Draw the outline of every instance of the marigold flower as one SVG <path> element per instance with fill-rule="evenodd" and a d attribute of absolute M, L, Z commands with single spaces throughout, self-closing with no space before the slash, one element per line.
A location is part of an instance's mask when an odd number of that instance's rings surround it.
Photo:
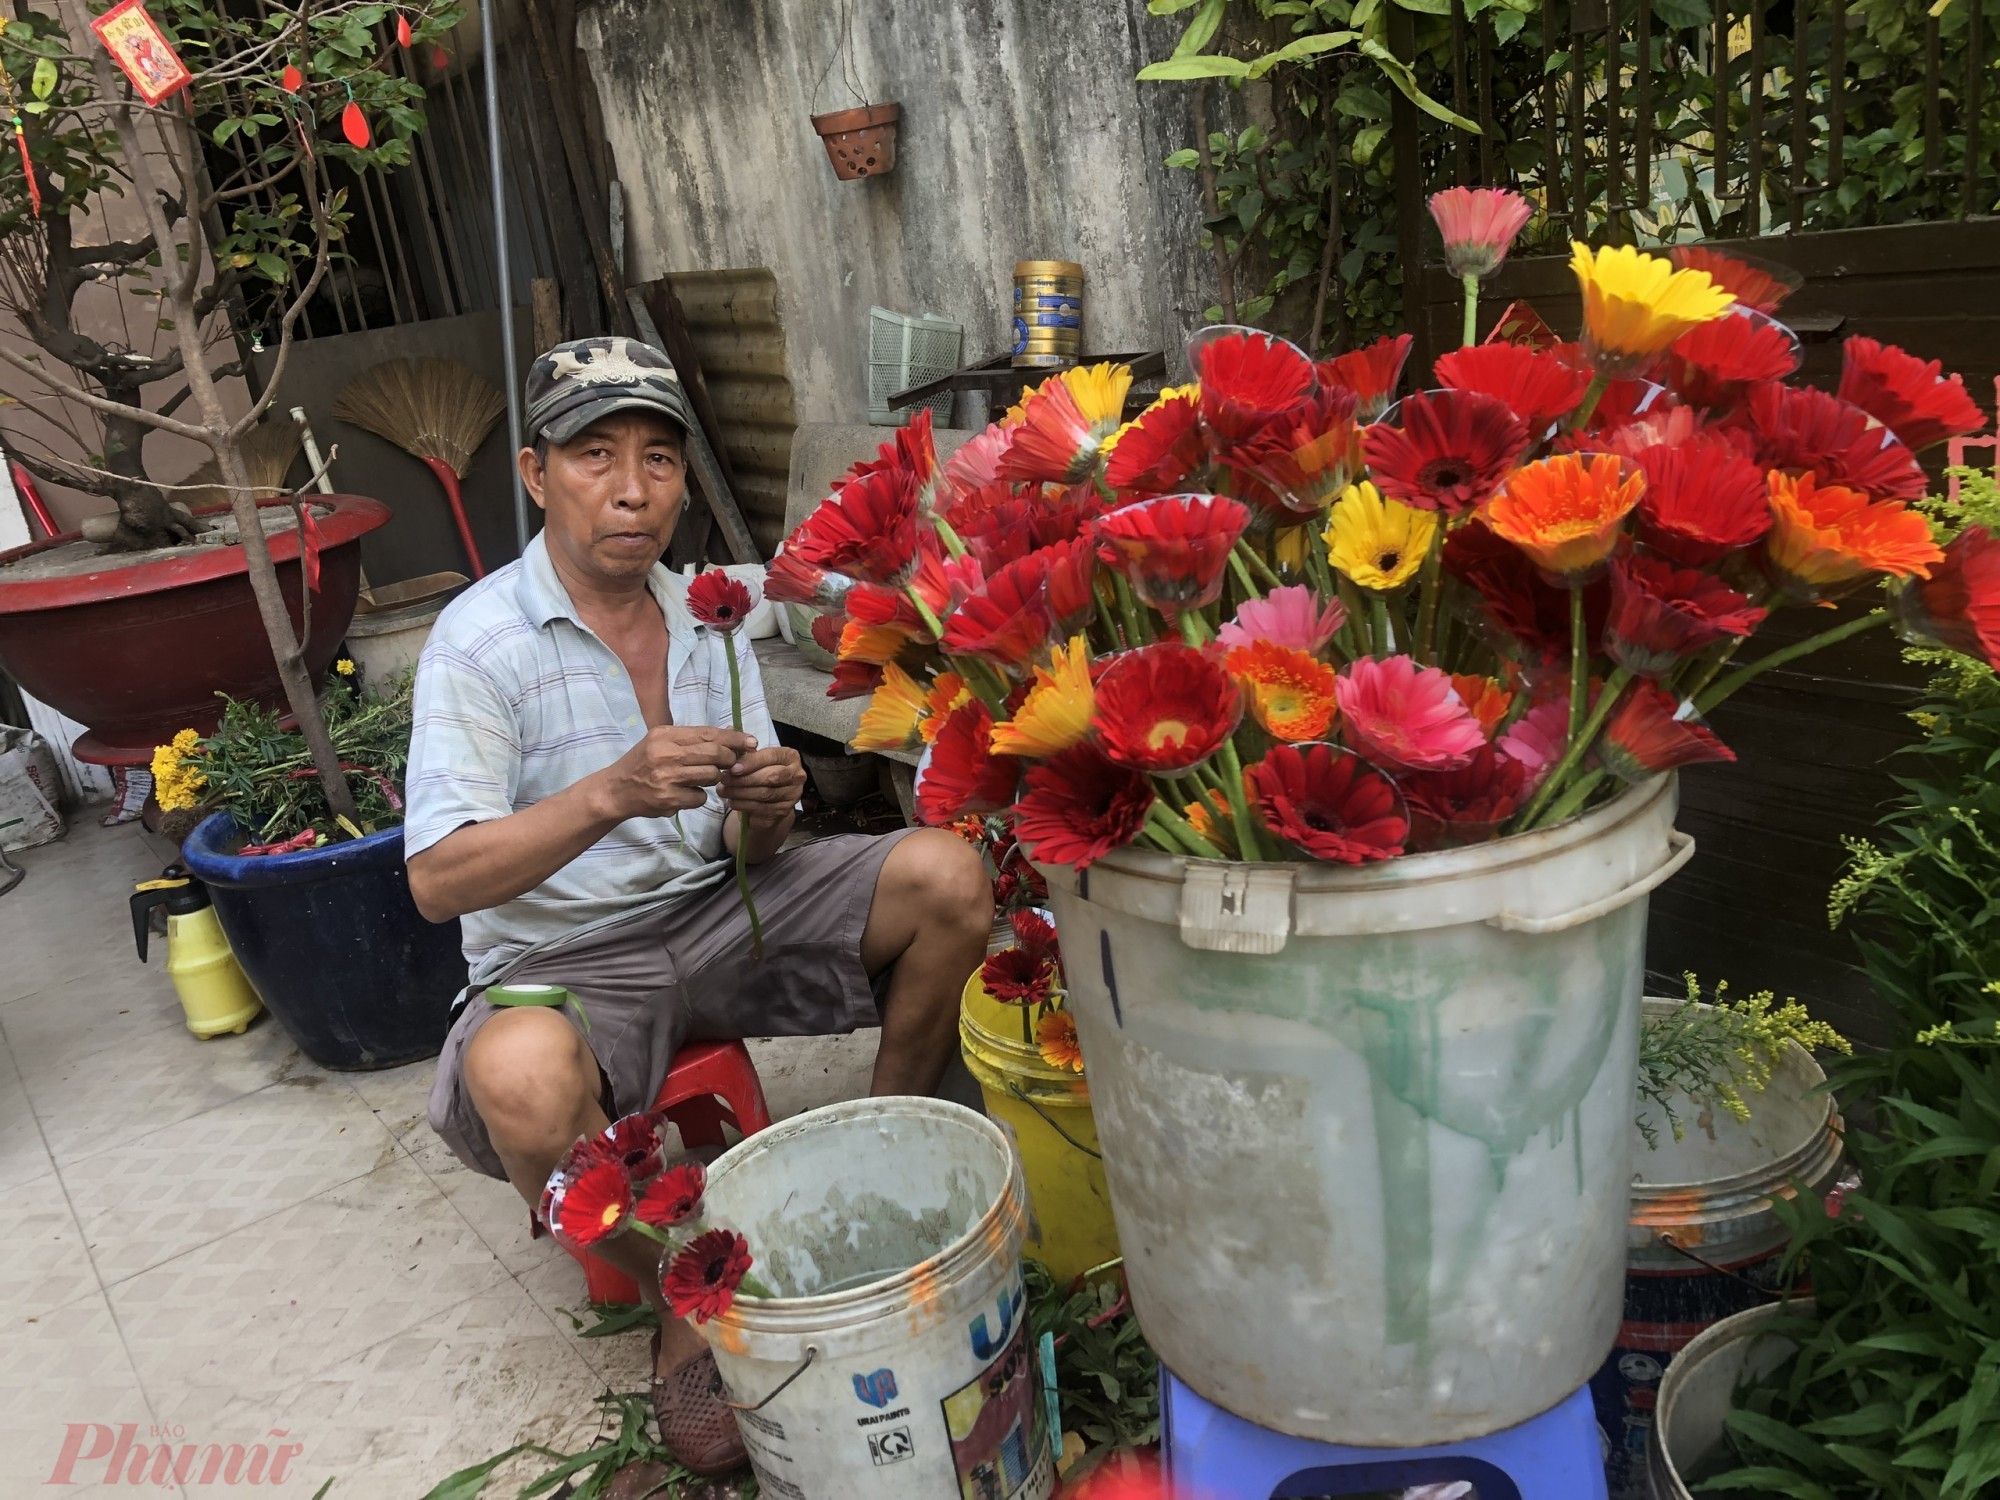
<path fill-rule="evenodd" d="M 1096 743 L 1111 760 L 1132 770 L 1174 776 L 1188 771 L 1213 755 L 1235 732 L 1243 711 L 1242 696 L 1232 677 L 1214 657 L 1174 640 L 1123 652 L 1111 659 L 1096 687 Z"/>
<path fill-rule="evenodd" d="M 1400 796 L 1388 778 L 1358 757 L 1323 742 L 1304 746 L 1278 745 L 1245 772 L 1245 789 L 1264 826 L 1311 857 L 1332 862 L 1359 864 L 1402 854 L 1408 835 L 1408 820 Z"/>
<path fill-rule="evenodd" d="M 1485 511 L 1484 519 L 1495 534 L 1521 548 L 1544 572 L 1572 583 L 1580 581 L 1608 557 L 1622 530 L 1624 519 L 1645 492 L 1644 472 L 1614 454 L 1581 455 L 1557 454 L 1517 470 Z"/>
<path fill-rule="evenodd" d="M 928 690 L 897 664 L 890 662 L 882 667 L 882 681 L 864 712 L 850 745 L 855 751 L 870 752 L 909 750 L 921 743 L 920 728 L 928 709 Z"/>
<path fill-rule="evenodd" d="M 620 1230 L 634 1203 L 634 1186 L 624 1164 L 596 1139 L 584 1138 L 575 1143 L 553 1171 L 544 1190 L 539 1211 L 542 1222 L 565 1248 L 584 1251 Z"/>
<path fill-rule="evenodd" d="M 1344 607 L 1336 600 L 1323 605 L 1313 591 L 1304 585 L 1287 585 L 1242 602 L 1231 620 L 1223 624 L 1218 632 L 1218 642 L 1225 648 L 1243 647 L 1260 640 L 1310 654 L 1317 654 L 1335 637 L 1345 620 Z"/>
<path fill-rule="evenodd" d="M 1893 499 L 1912 500 L 1926 495 L 1930 484 L 1909 448 L 1860 408 L 1815 388 L 1767 384 L 1751 390 L 1742 419 L 1754 437 L 1756 459 L 1768 469 L 1815 474 L 1820 482 Z"/>
<path fill-rule="evenodd" d="M 700 1161 L 687 1161 L 666 1170 L 656 1177 L 639 1196 L 633 1208 L 633 1216 L 651 1228 L 664 1229 L 685 1222 L 699 1210 L 705 1190 L 705 1168 Z"/>
<path fill-rule="evenodd" d="M 1656 684 L 1644 681 L 1633 684 L 1612 712 L 1596 748 L 1596 757 L 1602 768 L 1622 780 L 1634 782 L 1689 764 L 1735 760 L 1737 756 L 1708 730 L 1690 719 L 1681 718 L 1678 700 Z"/>
<path fill-rule="evenodd" d="M 339 675 L 345 677 L 351 677 L 355 675 L 357 670 L 356 664 L 352 659 L 343 657 L 334 662 L 334 671 Z"/>
<path fill-rule="evenodd" d="M 685 598 L 689 611 L 699 623 L 720 633 L 731 633 L 741 627 L 753 609 L 755 602 L 748 587 L 738 579 L 719 568 L 706 568 L 687 583 Z"/>
<path fill-rule="evenodd" d="M 151 760 L 151 771 L 154 783 L 154 799 L 162 811 L 184 810 L 198 805 L 200 791 L 208 783 L 196 760 L 201 750 L 200 736 L 191 728 L 185 728 L 176 733 L 169 744 L 156 747 Z"/>
<path fill-rule="evenodd" d="M 1614 561 L 1611 568 L 1612 607 L 1605 634 L 1605 650 L 1620 665 L 1644 677 L 1662 677 L 1687 657 L 1726 636 L 1747 637 L 1763 620 L 1767 612 L 1711 575 L 1694 569 L 1677 569 L 1665 561 L 1632 555 Z"/>
<path fill-rule="evenodd" d="M 1412 395 L 1398 405 L 1394 423 L 1378 422 L 1364 430 L 1363 445 L 1370 474 L 1382 494 L 1416 508 L 1458 515 L 1485 503 L 1498 490 L 1530 441 L 1526 428 L 1504 404 L 1494 398 L 1467 391 L 1440 390 Z"/>
<path fill-rule="evenodd" d="M 1702 270 L 1677 270 L 1671 261 L 1623 245 L 1595 248 L 1579 242 L 1573 244 L 1571 264 L 1584 300 L 1585 342 L 1600 372 L 1630 373 L 1632 366 L 1657 356 L 1689 329 L 1721 315 L 1735 300 Z"/>
<path fill-rule="evenodd" d="M 1770 529 L 1771 519 L 1765 473 L 1725 435 L 1696 431 L 1683 439 L 1641 447 L 1630 454 L 1646 476 L 1646 490 L 1633 520 L 1638 535 L 1650 548 L 1681 565 L 1704 566 L 1758 540 Z"/>
<path fill-rule="evenodd" d="M 1932 565 L 1944 559 L 1924 518 L 1896 500 L 1873 500 L 1859 490 L 1819 483 L 1808 473 L 1795 479 L 1777 470 L 1768 475 L 1769 496 L 1774 522 L 1766 541 L 1766 556 L 1783 586 L 1800 597 L 1815 598 L 1875 572 L 1895 577 L 1928 576 Z"/>
<path fill-rule="evenodd" d="M 1230 650 L 1224 664 L 1245 688 L 1255 721 L 1275 738 L 1296 743 L 1323 738 L 1336 713 L 1334 668 L 1303 652 L 1262 641 Z"/>
<path fill-rule="evenodd" d="M 1479 724 L 1486 737 L 1490 740 L 1511 709 L 1515 696 L 1493 678 L 1472 674 L 1452 674 L 1449 679 L 1454 692 Z"/>
<path fill-rule="evenodd" d="M 992 999 L 1005 1004 L 1027 1006 L 1044 1004 L 1053 998 L 1057 976 L 1053 955 L 1021 946 L 1014 946 L 989 955 L 982 963 L 980 974 L 981 985 Z"/>
<path fill-rule="evenodd" d="M 1919 451 L 1934 444 L 1983 429 L 1987 419 L 1965 390 L 1960 375 L 1944 376 L 1940 360 L 1922 361 L 1895 346 L 1857 335 L 1843 344 L 1843 369 L 1838 395 L 1887 426 L 1909 449 Z"/>
<path fill-rule="evenodd" d="M 2000 664 L 2000 540 L 1982 526 L 1968 526 L 1945 547 L 1942 561 L 1931 570 L 1927 580 L 1910 583 L 1896 595 L 1897 612 L 1905 635 L 1926 643 L 1933 642 L 1992 665 Z"/>
<path fill-rule="evenodd" d="M 1172 495 L 1138 502 L 1110 512 L 1098 522 L 1099 557 L 1126 577 L 1141 600 L 1172 619 L 1182 610 L 1205 607 L 1219 596 L 1229 553 L 1249 522 L 1249 511 L 1238 501 L 1221 496 Z"/>
<path fill-rule="evenodd" d="M 1047 758 L 1080 742 L 1089 733 L 1095 706 L 1088 641 L 1078 634 L 1066 645 L 1053 648 L 1051 666 L 1034 668 L 1034 683 L 1010 719 L 994 724 L 990 744 L 995 754 Z"/>
<path fill-rule="evenodd" d="M 675 1315 L 702 1324 L 728 1311 L 753 1264 L 746 1238 L 731 1230 L 718 1227 L 695 1238 L 668 1263 L 662 1272 L 662 1291 Z"/>
<path fill-rule="evenodd" d="M 1365 423 L 1380 418 L 1393 397 L 1413 342 L 1412 334 L 1381 337 L 1364 348 L 1343 354 L 1315 366 L 1321 383 L 1337 386 L 1350 392 L 1356 397 L 1356 418 Z"/>
<path fill-rule="evenodd" d="M 1384 499 L 1374 484 L 1366 481 L 1349 487 L 1332 507 L 1323 537 L 1332 566 L 1364 589 L 1386 591 L 1402 587 L 1418 571 L 1434 541 L 1439 523 L 1436 513 Z"/>
<path fill-rule="evenodd" d="M 1284 413 L 1306 404 L 1317 386 L 1313 363 L 1298 347 L 1271 334 L 1244 331 L 1219 334 L 1201 343 L 1194 354 L 1200 385 L 1199 404 L 1203 424 L 1226 444 L 1242 441 Z"/>
<path fill-rule="evenodd" d="M 926 826 L 943 826 L 968 813 L 1001 811 L 1013 801 L 1020 767 L 1015 759 L 990 753 L 991 715 L 986 705 L 975 697 L 947 716 L 921 765 L 916 786 L 917 808 Z"/>
<path fill-rule="evenodd" d="M 1446 268 L 1455 277 L 1486 278 L 1498 270 L 1516 236 L 1533 215 L 1533 206 L 1524 196 L 1510 189 L 1455 187 L 1430 195 L 1428 208 L 1442 235 Z"/>
<path fill-rule="evenodd" d="M 1508 342 L 1479 344 L 1450 351 L 1436 360 L 1435 373 L 1440 386 L 1485 395 L 1503 402 L 1532 434 L 1545 434 L 1549 427 L 1578 406 L 1590 381 L 1589 372 L 1561 351 Z"/>
<path fill-rule="evenodd" d="M 1084 1062 L 1074 1018 L 1067 1010 L 1054 1010 L 1041 1017 L 1036 1026 L 1036 1040 L 1041 1057 L 1050 1066 L 1080 1073 L 1084 1072 Z"/>
<path fill-rule="evenodd" d="M 1174 492 L 1207 461 L 1206 440 L 1200 425 L 1198 399 L 1190 394 L 1161 399 L 1120 431 L 1106 461 L 1104 481 L 1111 490 L 1134 496 Z"/>
<path fill-rule="evenodd" d="M 1417 769 L 1454 769 L 1467 763 L 1486 739 L 1484 730 L 1452 689 L 1450 677 L 1439 669 L 1419 666 L 1411 657 L 1398 655 L 1384 659 L 1358 658 L 1338 674 L 1335 689 L 1343 735 L 1350 746 L 1373 762 Z"/>
<path fill-rule="evenodd" d="M 1800 362 L 1800 347 L 1795 335 L 1767 315 L 1737 305 L 1721 316 L 1685 332 L 1671 347 L 1666 355 L 1664 378 L 1676 394 L 1691 405 L 1718 412 L 1737 403 L 1751 386 L 1761 382 L 1784 380 L 1796 371 Z"/>
<path fill-rule="evenodd" d="M 1015 834 L 1040 863 L 1084 869 L 1106 854 L 1131 842 L 1144 827 L 1156 796 L 1145 775 L 1113 764 L 1087 741 L 1027 769 L 1024 792 L 1015 808 Z"/>
<path fill-rule="evenodd" d="M 1399 782 L 1410 820 L 1410 843 L 1424 851 L 1452 847 L 1487 839 L 1517 811 L 1529 792 L 1528 773 L 1523 764 L 1487 744 L 1462 768 L 1450 771 L 1406 773 Z"/>

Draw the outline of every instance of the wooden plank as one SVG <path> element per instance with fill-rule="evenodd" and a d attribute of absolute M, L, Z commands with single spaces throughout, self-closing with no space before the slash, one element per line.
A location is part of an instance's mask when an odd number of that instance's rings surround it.
<path fill-rule="evenodd" d="M 531 323 L 533 346 L 537 352 L 546 351 L 567 340 L 567 335 L 562 303 L 561 284 L 553 278 L 538 278 L 531 280 Z"/>
<path fill-rule="evenodd" d="M 764 561 L 731 493 L 720 464 L 699 419 L 689 432 L 689 466 L 697 480 L 703 497 L 723 533 L 725 544 L 733 561 L 744 564 Z M 642 294 L 636 289 L 625 292 L 627 315 L 640 337 L 660 347 L 662 340 Z"/>

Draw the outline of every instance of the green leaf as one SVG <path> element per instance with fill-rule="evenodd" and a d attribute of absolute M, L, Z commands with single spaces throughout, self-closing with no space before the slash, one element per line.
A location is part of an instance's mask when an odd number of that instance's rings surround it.
<path fill-rule="evenodd" d="M 1712 24 L 1713 14 L 1707 0 L 1652 0 L 1654 16 L 1664 25 L 1671 27 L 1704 27 Z"/>
<path fill-rule="evenodd" d="M 1183 148 L 1168 155 L 1163 163 L 1166 167 L 1176 169 L 1193 169 L 1199 165 L 1199 155 L 1193 148 Z"/>
<path fill-rule="evenodd" d="M 51 107 L 50 102 L 38 100 L 28 100 L 20 102 L 21 113 L 32 116 L 40 116 L 46 114 Z"/>
<path fill-rule="evenodd" d="M 242 128 L 243 121 L 233 118 L 220 121 L 215 127 L 212 133 L 212 137 L 216 145 L 224 144 Z"/>
<path fill-rule="evenodd" d="M 1283 63 L 1294 62 L 1347 48 L 1362 35 L 1357 31 L 1343 30 L 1299 38 L 1283 47 L 1256 60 L 1252 65 L 1248 76 L 1254 78 L 1261 77 Z"/>
<path fill-rule="evenodd" d="M 1175 47 L 1173 57 L 1180 58 L 1199 54 L 1214 37 L 1219 29 L 1228 0 L 1202 0 L 1201 8 L 1190 22 Z"/>
<path fill-rule="evenodd" d="M 58 69 L 53 60 L 47 57 L 42 57 L 37 60 L 32 71 L 31 80 L 31 92 L 37 100 L 47 100 L 54 91 L 58 81 Z"/>
<path fill-rule="evenodd" d="M 1434 100 L 1420 88 L 1411 68 L 1385 46 L 1369 38 L 1363 38 L 1358 49 L 1374 60 L 1395 86 L 1423 110 L 1446 123 L 1455 124 L 1473 134 L 1480 134 L 1476 124 Z"/>
<path fill-rule="evenodd" d="M 446 1477 L 424 1495 L 421 1500 L 478 1500 L 495 1471 L 519 1454 L 531 1451 L 548 1452 L 530 1443 L 521 1443 L 478 1464 L 460 1470 Z"/>
<path fill-rule="evenodd" d="M 1203 0 L 1148 0 L 1147 8 L 1149 13 L 1155 15 L 1169 15 L 1181 12 L 1203 2 Z"/>
<path fill-rule="evenodd" d="M 1235 58 L 1216 56 L 1178 57 L 1150 65 L 1140 70 L 1136 77 L 1140 81 L 1184 81 L 1215 77 L 1238 79 L 1248 76 L 1249 65 Z"/>

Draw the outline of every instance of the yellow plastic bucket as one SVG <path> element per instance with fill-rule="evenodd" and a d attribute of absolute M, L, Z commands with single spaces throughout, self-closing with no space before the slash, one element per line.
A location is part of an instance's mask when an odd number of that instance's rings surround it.
<path fill-rule="evenodd" d="M 988 1115 L 1011 1133 L 1020 1151 L 1032 1209 L 1025 1253 L 1043 1264 L 1059 1283 L 1119 1256 L 1118 1240 L 1085 1076 L 1045 1063 L 1038 1048 L 1021 1040 L 1021 1010 L 991 998 L 975 971 L 963 989 L 960 1034 L 966 1065 L 981 1087 Z"/>

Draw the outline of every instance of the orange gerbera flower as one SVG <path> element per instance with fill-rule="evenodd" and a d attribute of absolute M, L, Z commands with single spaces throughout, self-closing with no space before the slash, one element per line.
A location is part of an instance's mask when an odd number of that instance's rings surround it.
<path fill-rule="evenodd" d="M 911 749 L 935 736 L 935 727 L 928 733 L 919 733 L 927 712 L 927 689 L 892 661 L 883 667 L 883 678 L 862 716 L 851 746 L 854 750 L 874 752 Z"/>
<path fill-rule="evenodd" d="M 1925 519 L 1897 500 L 1873 500 L 1862 492 L 1836 485 L 1820 485 L 1810 472 L 1795 479 L 1777 470 L 1767 475 L 1774 524 L 1766 540 L 1768 559 L 1783 583 L 1796 594 L 1812 597 L 1877 572 L 1897 577 L 1929 577 L 1931 565 L 1944 560 Z"/>
<path fill-rule="evenodd" d="M 1515 696 L 1493 678 L 1472 674 L 1453 674 L 1450 679 L 1451 685 L 1463 704 L 1479 723 L 1490 741 L 1511 708 Z"/>
<path fill-rule="evenodd" d="M 933 682 L 925 700 L 925 713 L 917 727 L 922 741 L 927 744 L 934 741 L 943 722 L 953 710 L 970 701 L 972 694 L 964 678 L 957 673 L 947 672 L 939 675 Z"/>
<path fill-rule="evenodd" d="M 1255 720 L 1273 737 L 1294 743 L 1323 739 L 1336 713 L 1334 668 L 1304 652 L 1263 640 L 1230 650 L 1224 664 L 1244 687 Z"/>
<path fill-rule="evenodd" d="M 1226 853 L 1234 852 L 1234 831 L 1229 810 L 1213 790 L 1204 790 L 1200 799 L 1190 803 L 1183 815 L 1190 826 L 1205 839 Z"/>
<path fill-rule="evenodd" d="M 908 633 L 892 625 L 864 625 L 851 619 L 844 623 L 837 655 L 842 660 L 882 666 L 894 660 L 910 638 Z"/>
<path fill-rule="evenodd" d="M 1605 560 L 1615 546 L 1625 519 L 1646 490 L 1644 473 L 1614 454 L 1557 454 L 1516 471 L 1500 494 L 1486 508 L 1485 519 L 1493 531 L 1528 555 L 1546 573 L 1577 583 Z"/>
<path fill-rule="evenodd" d="M 1074 1019 L 1066 1010 L 1054 1010 L 1044 1015 L 1036 1024 L 1036 1040 L 1043 1060 L 1051 1067 L 1063 1068 L 1079 1073 L 1084 1072 L 1084 1061 Z"/>

